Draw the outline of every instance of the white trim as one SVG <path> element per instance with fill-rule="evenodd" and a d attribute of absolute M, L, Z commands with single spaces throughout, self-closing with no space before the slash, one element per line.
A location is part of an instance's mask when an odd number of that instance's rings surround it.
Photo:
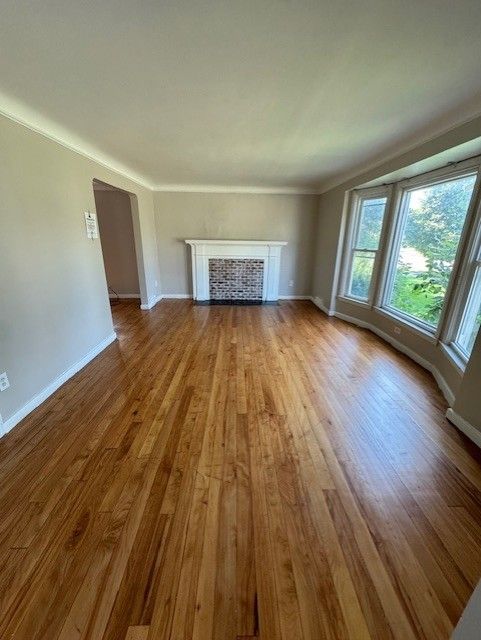
<path fill-rule="evenodd" d="M 49 119 L 42 116 L 34 110 L 0 93 L 0 115 L 92 161 L 128 179 L 137 184 L 156 192 L 215 193 L 289 195 L 319 195 L 320 191 L 316 187 L 310 188 L 303 188 L 292 186 L 272 186 L 262 187 L 254 186 L 198 184 L 152 184 L 148 178 L 119 163 L 116 159 L 102 152 Z"/>
<path fill-rule="evenodd" d="M 391 208 L 392 196 L 392 187 L 383 185 L 382 186 L 350 191 L 348 201 L 343 206 L 343 219 L 345 226 L 342 241 L 342 257 L 339 275 L 336 284 L 338 294 L 344 298 L 353 299 L 371 306 L 378 288 L 379 274 L 382 267 L 382 247 L 386 234 L 388 214 Z M 384 211 L 382 216 L 381 227 L 377 247 L 372 249 L 358 245 L 363 206 L 366 201 L 374 199 L 385 199 Z M 349 293 L 352 278 L 354 258 L 359 253 L 371 254 L 373 258 L 373 267 L 366 298 L 361 298 Z"/>
<path fill-rule="evenodd" d="M 312 298 L 311 296 L 307 295 L 279 295 L 278 298 L 280 300 L 311 300 Z"/>
<path fill-rule="evenodd" d="M 218 239 L 204 240 L 186 239 L 185 243 L 190 245 L 191 251 L 193 298 L 198 301 L 205 301 L 210 299 L 209 279 L 209 259 L 251 259 L 262 260 L 264 264 L 263 275 L 262 300 L 272 302 L 278 300 L 281 250 L 283 246 L 287 245 L 287 241 L 267 240 L 228 240 Z"/>
<path fill-rule="evenodd" d="M 398 148 L 395 152 L 383 156 L 369 163 L 362 163 L 352 170 L 341 173 L 331 179 L 319 183 L 318 187 L 318 191 L 320 195 L 349 184 L 353 180 L 358 177 L 362 179 L 365 174 L 379 172 L 379 177 L 389 176 L 393 170 L 383 173 L 383 166 L 396 160 L 404 161 L 404 156 L 413 151 L 418 150 L 456 130 L 475 121 L 481 116 L 481 112 L 478 112 L 475 116 L 471 116 L 456 123 L 451 126 L 421 140 L 418 139 L 415 143 Z M 411 164 L 427 160 L 432 156 L 426 156 L 421 153 L 421 157 L 411 162 Z M 435 156 L 452 150 L 445 147 L 437 152 Z M 471 137 L 463 142 L 459 142 L 457 146 L 470 141 Z M 377 178 L 367 179 L 363 183 L 372 181 Z M 408 169 L 410 165 L 406 165 L 404 168 Z M 346 186 L 346 189 L 353 188 Z"/>
<path fill-rule="evenodd" d="M 443 342 L 439 342 L 439 345 L 442 351 L 456 369 L 461 376 L 464 374 L 467 362 L 464 356 L 459 353 L 456 345 L 452 343 L 448 344 L 444 344 Z"/>
<path fill-rule="evenodd" d="M 284 246 L 288 244 L 287 241 L 265 240 L 231 240 L 213 239 L 209 240 L 197 239 L 185 239 L 185 243 L 191 245 L 197 246 L 208 245 L 238 245 L 271 246 Z"/>
<path fill-rule="evenodd" d="M 473 173 L 478 173 L 481 162 L 481 156 L 479 155 L 474 157 L 441 167 L 426 173 L 424 172 L 398 181 L 397 184 L 404 190 L 410 191 L 429 186 L 435 185 L 446 181 L 455 180 L 461 177 L 469 175 Z"/>
<path fill-rule="evenodd" d="M 406 180 L 396 183 L 396 206 L 393 212 L 393 217 L 388 241 L 383 255 L 384 265 L 382 272 L 379 301 L 379 307 L 394 314 L 399 314 L 401 322 L 419 326 L 432 334 L 437 338 L 441 338 L 445 341 L 445 333 L 446 321 L 451 315 L 451 311 L 456 293 L 453 288 L 460 269 L 461 259 L 471 224 L 481 179 L 480 174 L 480 158 L 477 157 L 432 172 L 418 175 Z M 469 176 L 475 176 L 475 181 L 466 212 L 464 223 L 459 237 L 455 256 L 448 282 L 438 323 L 433 327 L 419 319 L 392 306 L 391 301 L 402 243 L 408 219 L 411 193 L 422 188 L 429 188 L 435 185 L 455 181 Z"/>
<path fill-rule="evenodd" d="M 42 403 L 50 396 L 61 386 L 91 361 L 117 338 L 115 331 L 95 346 L 82 358 L 53 380 L 51 383 L 32 398 L 20 409 L 4 422 L 1 431 L 0 436 L 5 434 Z"/>
<path fill-rule="evenodd" d="M 316 296 L 311 296 L 311 298 L 310 298 L 314 305 L 318 307 L 322 312 L 329 316 L 334 316 L 335 314 L 335 310 L 329 308 L 324 305 L 323 301 L 320 297 Z"/>
<path fill-rule="evenodd" d="M 480 430 L 471 424 L 454 411 L 451 407 L 446 412 L 446 418 L 468 437 L 474 443 L 481 448 L 481 430 Z"/>
<path fill-rule="evenodd" d="M 448 404 L 453 405 L 455 397 L 454 394 L 446 381 L 439 371 L 434 365 L 411 349 L 377 327 L 367 322 L 351 316 L 338 312 L 334 312 L 334 316 L 340 319 L 358 326 L 369 330 L 393 346 L 394 348 L 403 353 L 432 374 Z"/>
<path fill-rule="evenodd" d="M 371 304 L 367 301 L 359 298 L 351 297 L 339 294 L 341 295 L 335 296 L 339 302 L 351 304 L 358 305 L 362 308 L 369 310 L 373 308 Z"/>
<path fill-rule="evenodd" d="M 119 298 L 120 299 L 140 299 L 140 296 L 141 297 L 139 293 L 116 294 L 109 293 L 109 298 L 111 299 L 115 299 Z"/>
<path fill-rule="evenodd" d="M 65 148 L 86 158 L 148 189 L 152 189 L 152 186 L 145 177 L 133 171 L 110 156 L 103 153 L 49 119 L 42 116 L 34 110 L 0 93 L 0 115 L 60 145 Z"/>
<path fill-rule="evenodd" d="M 162 299 L 163 295 L 159 294 L 160 295 L 155 295 L 150 298 L 146 304 L 141 304 L 140 307 L 141 310 L 149 310 L 152 308 Z"/>
<path fill-rule="evenodd" d="M 229 185 L 190 184 L 189 184 L 159 184 L 152 187 L 153 191 L 159 192 L 186 193 L 221 193 L 244 194 L 292 195 L 319 195 L 319 191 L 315 188 L 311 189 L 305 189 L 286 186 L 282 187 L 261 187 L 251 186 Z"/>

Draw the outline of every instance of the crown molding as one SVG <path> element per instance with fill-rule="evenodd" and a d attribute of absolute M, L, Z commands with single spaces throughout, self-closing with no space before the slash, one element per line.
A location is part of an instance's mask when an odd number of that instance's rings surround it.
<path fill-rule="evenodd" d="M 98 150 L 56 123 L 23 104 L 0 93 L 0 115 L 58 144 L 63 147 L 80 155 L 124 177 L 141 186 L 152 190 L 153 188 L 146 178 L 120 163 L 110 156 Z"/>
<path fill-rule="evenodd" d="M 184 184 L 162 184 L 151 187 L 156 192 L 187 193 L 214 193 L 237 194 L 297 195 L 319 195 L 319 191 L 313 188 L 305 189 L 294 187 L 264 187 L 248 186 L 226 185 Z"/>
<path fill-rule="evenodd" d="M 481 111 L 437 132 L 420 139 L 418 141 L 402 146 L 395 151 L 381 155 L 374 159 L 358 165 L 354 168 L 343 173 L 338 173 L 331 178 L 319 183 L 317 193 L 322 195 L 332 190 L 350 183 L 350 182 L 359 177 L 362 182 L 367 181 L 363 179 L 364 174 L 379 171 L 379 176 L 372 177 L 373 181 L 376 177 L 382 177 L 385 164 L 398 160 L 402 161 L 403 156 L 448 135 L 453 132 L 472 123 L 481 118 Z M 450 147 L 448 147 L 432 154 L 437 155 L 444 151 L 448 151 Z M 408 166 L 423 159 L 427 159 L 429 155 L 425 158 L 421 158 L 405 165 Z M 461 140 L 453 146 L 460 145 L 470 140 Z M 388 174 L 392 171 L 385 171 L 384 174 Z M 346 189 L 353 187 L 347 186 Z"/>
<path fill-rule="evenodd" d="M 295 195 L 318 195 L 319 191 L 315 189 L 305 189 L 294 187 L 263 187 L 228 185 L 180 184 L 165 184 L 153 185 L 143 176 L 133 171 L 110 156 L 101 152 L 64 128 L 25 105 L 0 93 L 0 115 L 58 144 L 63 147 L 88 159 L 122 176 L 143 187 L 160 192 L 215 193 L 262 194 Z"/>

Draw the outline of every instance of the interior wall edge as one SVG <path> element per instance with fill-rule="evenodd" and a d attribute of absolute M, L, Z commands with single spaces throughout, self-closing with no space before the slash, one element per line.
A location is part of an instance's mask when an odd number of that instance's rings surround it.
<path fill-rule="evenodd" d="M 90 350 L 79 360 L 73 364 L 26 403 L 12 415 L 3 421 L 3 425 L 1 425 L 1 430 L 0 437 L 7 433 L 29 414 L 41 404 L 66 382 L 89 363 L 106 348 L 117 339 L 117 334 L 113 332 Z"/>
<path fill-rule="evenodd" d="M 49 123 L 37 113 L 28 107 L 10 104 L 6 106 L 6 97 L 1 95 L 0 115 L 23 127 L 24 127 L 37 134 L 42 136 L 55 143 L 125 178 L 142 187 L 152 191 L 153 187 L 144 177 L 129 169 L 118 164 L 116 160 L 92 148 L 82 141 L 68 140 L 68 132 L 62 131 L 53 123 Z"/>
<path fill-rule="evenodd" d="M 449 407 L 446 413 L 446 418 L 468 437 L 474 443 L 481 448 L 481 433 L 479 429 L 478 429 L 466 420 L 453 409 Z"/>
<path fill-rule="evenodd" d="M 150 297 L 147 302 L 140 305 L 140 309 L 143 310 L 149 310 L 153 308 L 164 296 L 161 294 L 160 294 Z"/>

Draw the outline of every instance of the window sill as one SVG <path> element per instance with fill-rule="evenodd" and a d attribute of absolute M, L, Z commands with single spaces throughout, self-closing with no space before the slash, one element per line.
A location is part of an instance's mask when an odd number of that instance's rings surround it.
<path fill-rule="evenodd" d="M 437 344 L 438 340 L 434 332 L 432 332 L 413 322 L 411 322 L 403 316 L 385 308 L 378 307 L 374 307 L 375 312 L 399 324 L 400 324 L 411 332 L 433 344 Z"/>
<path fill-rule="evenodd" d="M 460 375 L 464 375 L 465 370 L 467 362 L 466 360 L 458 351 L 453 345 L 449 344 L 440 343 L 440 348 L 443 353 L 449 360 L 454 366 Z"/>
<path fill-rule="evenodd" d="M 348 303 L 361 306 L 362 308 L 369 309 L 371 308 L 371 304 L 367 301 L 360 299 L 348 297 L 349 296 L 338 295 L 336 299 L 344 303 Z"/>

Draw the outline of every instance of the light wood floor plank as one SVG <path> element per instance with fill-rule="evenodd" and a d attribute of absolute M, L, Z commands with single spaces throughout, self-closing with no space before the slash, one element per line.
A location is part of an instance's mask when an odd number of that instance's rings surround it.
<path fill-rule="evenodd" d="M 118 339 L 0 441 L 0 638 L 19 640 L 447 640 L 481 574 L 481 457 L 478 449 L 444 419 L 445 403 L 430 375 L 370 333 L 324 315 L 309 302 L 283 302 L 276 306 L 195 306 L 191 301 L 162 301 L 148 313 L 129 300 L 112 307 Z"/>

